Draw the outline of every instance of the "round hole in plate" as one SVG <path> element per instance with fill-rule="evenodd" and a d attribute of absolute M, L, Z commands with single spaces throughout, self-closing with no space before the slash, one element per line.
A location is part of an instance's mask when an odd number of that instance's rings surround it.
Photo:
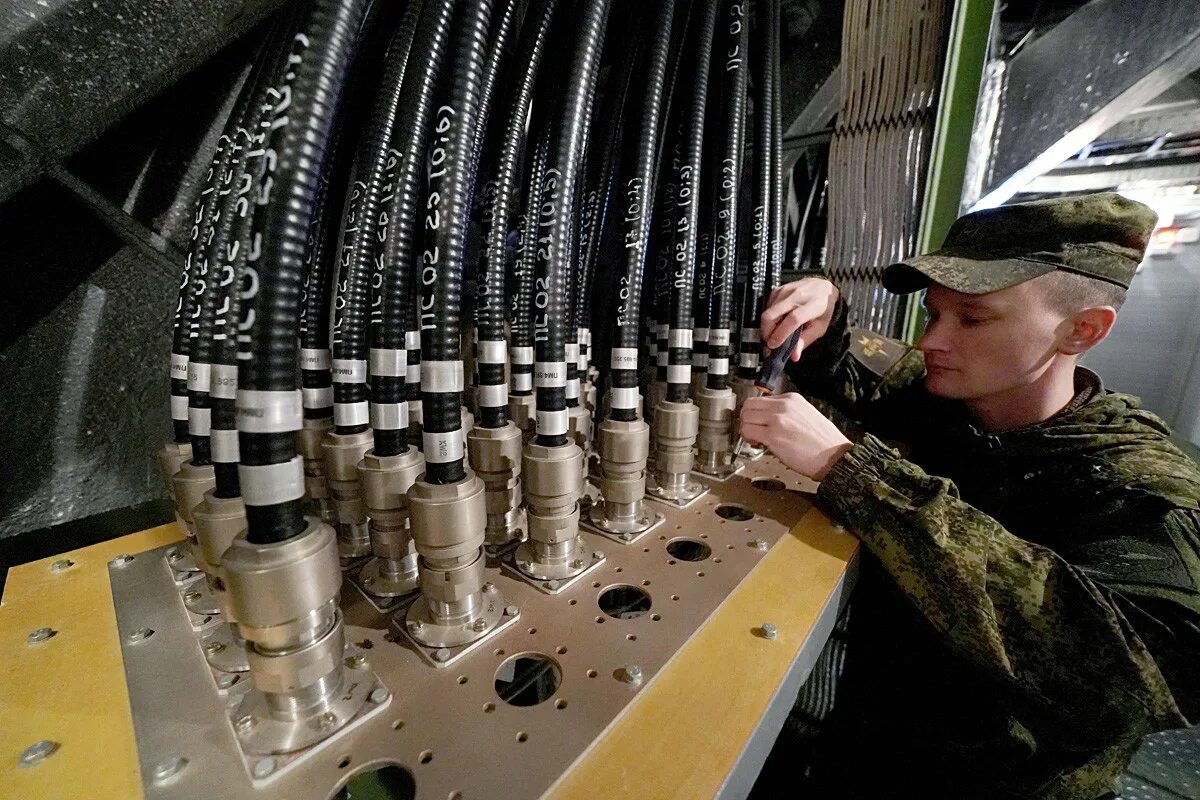
<path fill-rule="evenodd" d="M 623 567 L 617 567 L 615 570 L 616 573 L 622 573 L 623 571 Z"/>
<path fill-rule="evenodd" d="M 527 741 L 529 737 L 527 733 L 522 731 L 516 735 L 516 741 L 519 743 L 523 743 Z"/>
<path fill-rule="evenodd" d="M 672 559 L 668 561 L 668 565 L 675 565 L 677 562 L 673 559 Z"/>
<path fill-rule="evenodd" d="M 528 629 L 528 634 L 532 635 L 537 633 L 537 629 L 536 627 L 532 627 Z"/>
<path fill-rule="evenodd" d="M 351 755 L 343 755 L 338 763 L 338 769 L 345 769 L 351 762 Z"/>
<path fill-rule="evenodd" d="M 587 676 L 590 678 L 597 678 L 598 672 L 594 669 L 589 669 L 587 672 Z"/>
<path fill-rule="evenodd" d="M 468 676 L 463 675 L 459 676 L 457 681 L 459 685 L 463 685 L 469 682 Z"/>
<path fill-rule="evenodd" d="M 494 687 L 500 699 L 509 704 L 520 707 L 526 707 L 539 704 L 550 698 L 558 689 L 562 679 L 561 668 L 556 661 L 547 655 L 534 651 L 515 655 L 504 662 L 498 669 L 495 676 Z"/>
<path fill-rule="evenodd" d="M 708 534 L 700 534 L 700 538 L 702 539 L 706 539 L 708 538 Z"/>
<path fill-rule="evenodd" d="M 651 585 L 651 581 L 647 579 L 648 580 L 643 580 L 642 584 L 643 586 L 647 586 Z"/>
<path fill-rule="evenodd" d="M 727 544 L 726 547 L 726 549 L 731 550 L 735 549 L 734 545 L 732 544 Z"/>
<path fill-rule="evenodd" d="M 391 726 L 393 730 L 399 730 L 403 728 L 405 724 L 404 720 L 398 719 L 393 721 Z"/>
<path fill-rule="evenodd" d="M 705 573 L 706 572 L 700 571 L 696 573 L 697 577 L 705 577 Z"/>
<path fill-rule="evenodd" d="M 599 623 L 603 623 L 605 621 L 605 617 L 602 615 L 595 617 L 595 622 L 599 624 Z"/>
<path fill-rule="evenodd" d="M 433 751 L 429 750 L 425 750 L 420 754 L 419 759 L 419 763 L 424 764 L 430 763 L 433 759 Z"/>
<path fill-rule="evenodd" d="M 505 650 L 501 648 L 497 648 L 494 652 L 495 657 L 496 656 L 501 656 L 505 655 Z"/>
<path fill-rule="evenodd" d="M 578 601 L 576 600 L 578 599 L 572 599 L 570 600 L 569 601 L 569 605 L 576 605 Z"/>
<path fill-rule="evenodd" d="M 556 651 L 559 655 L 565 654 L 568 652 L 568 648 L 564 646 L 559 646 Z"/>
<path fill-rule="evenodd" d="M 628 585 L 615 585 L 604 591 L 600 596 L 597 602 L 601 610 L 609 616 L 620 619 L 631 619 L 642 616 L 650 610 L 652 603 L 649 594 L 639 587 Z"/>
<path fill-rule="evenodd" d="M 626 638 L 630 641 L 635 641 L 638 639 L 637 638 L 636 634 L 627 634 Z"/>
<path fill-rule="evenodd" d="M 483 705 L 483 709 L 484 713 L 492 713 L 496 710 L 496 706 L 493 702 L 489 702 Z"/>
<path fill-rule="evenodd" d="M 447 800 L 463 800 L 463 793 L 459 791 L 451 791 L 448 796 Z"/>
<path fill-rule="evenodd" d="M 713 550 L 707 543 L 693 539 L 676 539 L 666 546 L 667 552 L 673 557 L 680 560 L 691 562 L 703 561 L 711 556 Z"/>
<path fill-rule="evenodd" d="M 774 478 L 760 478 L 752 480 L 752 486 L 757 489 L 767 492 L 776 492 L 784 490 L 787 486 L 781 481 Z"/>
<path fill-rule="evenodd" d="M 595 588 L 599 588 L 602 584 L 599 582 L 593 582 L 592 587 Z"/>
<path fill-rule="evenodd" d="M 671 595 L 671 600 L 673 601 L 677 601 L 681 598 L 677 595 L 672 594 L 674 595 Z"/>
<path fill-rule="evenodd" d="M 661 615 L 656 613 L 651 615 L 652 622 L 653 621 L 660 621 L 661 619 Z"/>
<path fill-rule="evenodd" d="M 555 707 L 560 710 L 565 709 L 568 705 L 568 701 L 564 699 L 560 699 L 555 702 Z"/>
<path fill-rule="evenodd" d="M 744 507 L 736 504 L 722 504 L 715 509 L 715 513 L 723 519 L 737 521 L 748 521 L 754 518 L 754 514 Z"/>
<path fill-rule="evenodd" d="M 722 559 L 718 557 L 718 558 L 713 559 L 714 563 L 722 563 Z"/>

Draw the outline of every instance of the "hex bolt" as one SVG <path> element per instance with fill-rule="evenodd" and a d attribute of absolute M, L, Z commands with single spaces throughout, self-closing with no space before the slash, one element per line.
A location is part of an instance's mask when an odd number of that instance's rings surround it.
<path fill-rule="evenodd" d="M 385 687 L 380 686 L 376 688 L 369 694 L 368 698 L 371 703 L 380 704 L 384 702 L 389 698 L 390 694 L 389 690 Z"/>
<path fill-rule="evenodd" d="M 505 606 L 504 611 L 505 614 L 511 617 L 516 617 L 519 613 L 519 607 L 515 605 L 512 604 Z"/>
<path fill-rule="evenodd" d="M 259 760 L 254 764 L 252 770 L 254 778 L 258 779 L 262 779 L 267 777 L 275 771 L 276 767 L 276 761 L 274 757 L 267 757 Z"/>
<path fill-rule="evenodd" d="M 196 591 L 189 591 L 184 594 L 184 600 L 187 602 L 195 602 L 201 600 L 201 594 Z"/>
<path fill-rule="evenodd" d="M 69 559 L 60 559 L 53 562 L 50 568 L 52 572 L 61 572 L 73 566 L 75 562 Z"/>
<path fill-rule="evenodd" d="M 475 620 L 472 624 L 471 628 L 476 632 L 480 632 L 484 631 L 487 627 L 487 622 L 484 618 L 480 618 Z"/>
<path fill-rule="evenodd" d="M 242 734 L 248 733 L 255 725 L 255 719 L 250 715 L 244 715 L 236 720 L 235 727 L 238 732 Z"/>
<path fill-rule="evenodd" d="M 596 550 L 592 552 L 592 556 L 593 560 L 600 560 L 604 558 L 604 552 L 600 550 Z"/>
<path fill-rule="evenodd" d="M 26 748 L 22 753 L 19 760 L 19 765 L 23 767 L 33 766 L 55 753 L 59 747 L 59 743 L 51 740 L 40 740 Z"/>
<path fill-rule="evenodd" d="M 439 648 L 433 653 L 433 657 L 436 661 L 443 662 L 450 658 L 450 651 L 446 648 Z"/>
<path fill-rule="evenodd" d="M 204 646 L 204 652 L 209 655 L 214 655 L 225 650 L 225 645 L 220 642 L 212 642 Z"/>
<path fill-rule="evenodd" d="M 362 654 L 355 654 L 346 658 L 345 661 L 346 666 L 352 669 L 359 669 L 365 667 L 367 663 L 367 657 Z"/>
<path fill-rule="evenodd" d="M 760 629 L 763 637 L 769 640 L 774 640 L 777 636 L 777 629 L 774 624 L 767 622 L 762 624 Z"/>
<path fill-rule="evenodd" d="M 175 756 L 171 756 L 154 765 L 151 772 L 152 780 L 157 783 L 162 783 L 167 781 L 179 773 L 185 767 L 188 762 L 186 758 Z"/>
<path fill-rule="evenodd" d="M 584 566 L 584 562 L 580 559 L 576 559 L 571 562 L 571 566 L 575 569 L 580 569 Z"/>
<path fill-rule="evenodd" d="M 59 632 L 49 627 L 41 627 L 29 633 L 27 637 L 27 641 L 30 645 L 48 640 Z"/>
<path fill-rule="evenodd" d="M 318 725 L 322 730 L 332 728 L 337 722 L 337 716 L 332 712 L 325 712 L 318 717 Z"/>
<path fill-rule="evenodd" d="M 128 640 L 133 643 L 141 642 L 151 637 L 154 633 L 153 629 L 147 627 L 143 627 L 134 631 L 128 635 Z"/>
<path fill-rule="evenodd" d="M 173 550 L 169 552 L 167 559 L 168 558 L 169 563 L 174 564 L 178 562 L 183 559 L 183 554 L 178 550 Z"/>
<path fill-rule="evenodd" d="M 549 590 L 553 591 L 558 589 L 560 585 L 559 580 L 552 580 L 545 581 L 544 587 Z"/>
<path fill-rule="evenodd" d="M 496 586 L 491 582 L 484 583 L 482 588 L 485 593 L 492 593 L 496 591 Z"/>
<path fill-rule="evenodd" d="M 643 675 L 641 667 L 635 664 L 624 666 L 623 673 L 624 681 L 633 685 L 637 685 L 641 683 Z"/>
<path fill-rule="evenodd" d="M 753 548 L 760 551 L 764 551 L 767 550 L 767 544 L 764 540 L 760 539 L 755 539 L 750 543 Z"/>
<path fill-rule="evenodd" d="M 109 562 L 109 565 L 113 567 L 123 567 L 130 563 L 134 557 L 126 553 L 118 555 Z"/>
<path fill-rule="evenodd" d="M 630 532 L 625 533 L 621 534 L 621 539 L 625 542 L 631 542 L 634 538 L 634 534 Z"/>

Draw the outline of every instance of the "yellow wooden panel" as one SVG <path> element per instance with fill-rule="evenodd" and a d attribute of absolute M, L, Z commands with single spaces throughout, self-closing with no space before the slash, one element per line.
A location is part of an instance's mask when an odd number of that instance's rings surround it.
<path fill-rule="evenodd" d="M 776 546 L 596 744 L 545 796 L 557 800 L 586 800 L 619 798 L 696 800 L 715 796 L 795 658 L 857 548 L 857 540 L 836 528 L 822 513 L 812 508 Z M 769 620 L 780 630 L 775 641 L 754 636 L 755 628 Z"/>
<path fill-rule="evenodd" d="M 7 798 L 141 798 L 142 794 L 135 741 L 106 563 L 120 553 L 135 554 L 179 540 L 179 528 L 173 523 L 10 569 L 0 609 L 0 651 L 3 663 L 0 684 L 0 796 Z M 18 767 L 20 753 L 29 745 L 44 738 L 61 743 L 59 751 L 39 764 L 24 768 Z M 58 632 L 50 640 L 30 645 L 25 637 L 39 627 L 49 627 Z M 75 563 L 63 572 L 51 572 L 50 564 L 66 557 Z"/>

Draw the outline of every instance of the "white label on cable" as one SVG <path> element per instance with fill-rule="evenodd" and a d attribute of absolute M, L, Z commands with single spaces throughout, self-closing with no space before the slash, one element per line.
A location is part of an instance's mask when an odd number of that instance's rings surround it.
<path fill-rule="evenodd" d="M 464 431 L 460 428 L 449 432 L 435 432 L 423 431 L 423 449 L 425 461 L 435 463 L 448 463 L 463 458 L 465 444 Z"/>
<path fill-rule="evenodd" d="M 639 395 L 637 387 L 612 387 L 610 390 L 610 407 L 616 409 L 635 409 L 638 407 Z"/>
<path fill-rule="evenodd" d="M 760 341 L 759 328 L 741 328 L 741 340 L 743 343 L 752 342 L 756 342 Z"/>
<path fill-rule="evenodd" d="M 712 345 L 729 345 L 731 333 L 729 329 L 710 329 L 708 341 Z"/>
<path fill-rule="evenodd" d="M 420 385 L 421 375 L 421 368 L 420 363 L 413 364 L 411 362 L 407 367 L 405 379 L 407 384 Z M 411 350 L 407 352 L 412 352 Z"/>
<path fill-rule="evenodd" d="M 290 390 L 275 391 L 239 389 L 236 400 L 237 427 L 239 431 L 250 433 L 270 433 L 293 432 L 301 429 L 303 422 L 301 390 Z"/>
<path fill-rule="evenodd" d="M 371 348 L 369 356 L 369 370 L 371 376 L 392 377 L 405 377 L 407 373 L 407 350 L 386 348 Z"/>
<path fill-rule="evenodd" d="M 568 400 L 580 398 L 580 381 L 576 378 L 567 380 L 565 392 L 565 396 Z"/>
<path fill-rule="evenodd" d="M 477 361 L 481 364 L 504 364 L 506 361 L 507 349 L 505 341 L 488 340 L 478 341 L 476 347 Z"/>
<path fill-rule="evenodd" d="M 367 360 L 349 359 L 333 359 L 332 366 L 332 379 L 334 383 L 346 383 L 359 384 L 366 383 L 367 377 Z"/>
<path fill-rule="evenodd" d="M 579 347 L 578 343 L 573 343 L 567 342 L 565 346 L 566 362 L 569 364 L 577 364 L 579 359 Z"/>
<path fill-rule="evenodd" d="M 670 329 L 668 336 L 668 344 L 670 348 L 691 348 L 693 340 L 693 331 L 690 329 Z"/>
<path fill-rule="evenodd" d="M 420 366 L 420 384 L 423 392 L 438 393 L 461 392 L 464 385 L 463 362 L 459 360 L 441 360 L 437 361 L 423 360 Z"/>
<path fill-rule="evenodd" d="M 683 365 L 668 365 L 667 370 L 667 377 L 668 383 L 675 384 L 685 384 L 690 383 L 691 375 L 691 369 L 690 365 L 685 364 Z"/>
<path fill-rule="evenodd" d="M 334 392 L 332 386 L 327 387 L 302 388 L 302 399 L 304 408 L 313 409 L 324 409 L 328 408 L 334 404 Z"/>
<path fill-rule="evenodd" d="M 336 426 L 355 426 L 369 424 L 369 413 L 368 402 L 364 401 L 349 403 L 334 403 L 334 421 Z"/>
<path fill-rule="evenodd" d="M 210 442 L 212 461 L 222 463 L 237 463 L 240 458 L 238 435 L 236 430 L 217 429 L 210 431 Z"/>
<path fill-rule="evenodd" d="M 267 506 L 298 499 L 304 496 L 303 460 L 301 456 L 297 456 L 286 463 L 266 465 L 251 465 L 239 464 L 238 471 L 240 486 L 243 499 L 247 506 Z"/>
<path fill-rule="evenodd" d="M 200 363 L 193 361 L 189 361 L 187 369 L 187 387 L 189 391 L 204 392 L 208 392 L 210 387 L 211 365 L 204 363 Z"/>
<path fill-rule="evenodd" d="M 238 377 L 236 365 L 220 364 L 211 365 L 209 391 L 212 398 L 232 400 L 236 398 Z"/>
<path fill-rule="evenodd" d="M 517 364 L 532 364 L 534 360 L 534 348 L 530 347 L 512 347 L 510 350 L 512 363 Z"/>
<path fill-rule="evenodd" d="M 369 410 L 371 428 L 378 430 L 403 430 L 408 428 L 408 411 L 406 403 L 394 403 L 388 404 L 370 403 Z"/>
<path fill-rule="evenodd" d="M 188 419 L 188 399 L 186 396 L 172 395 L 170 399 L 171 411 L 171 416 L 173 420 L 183 421 Z"/>
<path fill-rule="evenodd" d="M 536 434 L 549 436 L 566 434 L 568 430 L 569 416 L 566 409 L 555 411 L 536 410 Z"/>
<path fill-rule="evenodd" d="M 557 388 L 566 386 L 566 362 L 537 362 L 534 369 L 534 380 L 536 388 Z"/>
<path fill-rule="evenodd" d="M 300 348 L 300 352 L 299 361 L 301 369 L 312 371 L 325 371 L 331 369 L 331 351 L 327 349 Z"/>
<path fill-rule="evenodd" d="M 693 328 L 693 337 L 695 342 L 707 342 L 709 339 L 709 328 Z"/>
<path fill-rule="evenodd" d="M 532 373 L 518 373 L 514 372 L 512 375 L 513 391 L 518 392 L 527 392 L 532 391 L 533 387 L 532 382 Z"/>
<path fill-rule="evenodd" d="M 421 338 L 420 331 L 407 331 L 405 335 L 405 345 L 407 350 L 419 351 L 421 348 Z"/>
<path fill-rule="evenodd" d="M 611 360 L 610 364 L 612 369 L 627 370 L 637 371 L 638 365 L 638 348 L 622 348 L 614 347 L 611 351 Z"/>
<path fill-rule="evenodd" d="M 175 353 L 171 353 L 170 360 L 170 377 L 174 380 L 187 380 L 188 374 L 189 356 Z"/>
<path fill-rule="evenodd" d="M 477 389 L 477 399 L 478 405 L 482 407 L 493 408 L 502 407 L 506 406 L 508 399 L 508 388 L 506 384 L 500 384 L 480 385 Z"/>
<path fill-rule="evenodd" d="M 422 401 L 419 399 L 410 399 L 406 401 L 406 404 L 409 412 L 410 420 L 415 420 L 419 422 L 422 418 Z"/>
<path fill-rule="evenodd" d="M 707 370 L 710 374 L 719 375 L 724 375 L 728 374 L 728 366 L 729 362 L 728 358 L 709 358 Z"/>
<path fill-rule="evenodd" d="M 189 408 L 188 412 L 189 430 L 189 434 L 193 436 L 209 436 L 211 428 L 211 408 Z"/>
<path fill-rule="evenodd" d="M 739 366 L 743 368 L 756 368 L 759 363 L 759 355 L 756 353 L 741 353 L 739 357 Z"/>

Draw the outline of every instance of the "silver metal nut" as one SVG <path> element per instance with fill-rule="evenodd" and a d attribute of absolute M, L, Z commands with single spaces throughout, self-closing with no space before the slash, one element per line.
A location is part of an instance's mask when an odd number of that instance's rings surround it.
<path fill-rule="evenodd" d="M 53 562 L 50 568 L 52 572 L 61 572 L 73 566 L 75 562 L 69 559 L 60 559 Z"/>
<path fill-rule="evenodd" d="M 384 702 L 389 698 L 390 694 L 389 690 L 386 688 L 381 686 L 376 688 L 369 694 L 368 698 L 371 703 L 380 704 Z"/>
<path fill-rule="evenodd" d="M 27 637 L 27 641 L 30 645 L 45 641 L 57 635 L 57 631 L 49 627 L 41 627 L 29 633 Z"/>
<path fill-rule="evenodd" d="M 188 759 L 177 756 L 171 756 L 155 764 L 152 770 L 151 775 L 154 782 L 159 783 L 165 782 L 179 773 L 188 763 Z"/>
<path fill-rule="evenodd" d="M 253 769 L 253 776 L 258 779 L 265 778 L 274 772 L 276 768 L 276 761 L 274 757 L 266 757 L 255 762 Z"/>
<path fill-rule="evenodd" d="M 29 746 L 22 752 L 19 761 L 20 766 L 25 767 L 33 766 L 39 763 L 46 758 L 54 754 L 60 747 L 60 743 L 50 740 L 41 740 Z"/>
<path fill-rule="evenodd" d="M 774 624 L 767 622 L 768 623 L 763 623 L 760 629 L 763 637 L 770 640 L 774 640 L 777 636 L 777 629 Z"/>

